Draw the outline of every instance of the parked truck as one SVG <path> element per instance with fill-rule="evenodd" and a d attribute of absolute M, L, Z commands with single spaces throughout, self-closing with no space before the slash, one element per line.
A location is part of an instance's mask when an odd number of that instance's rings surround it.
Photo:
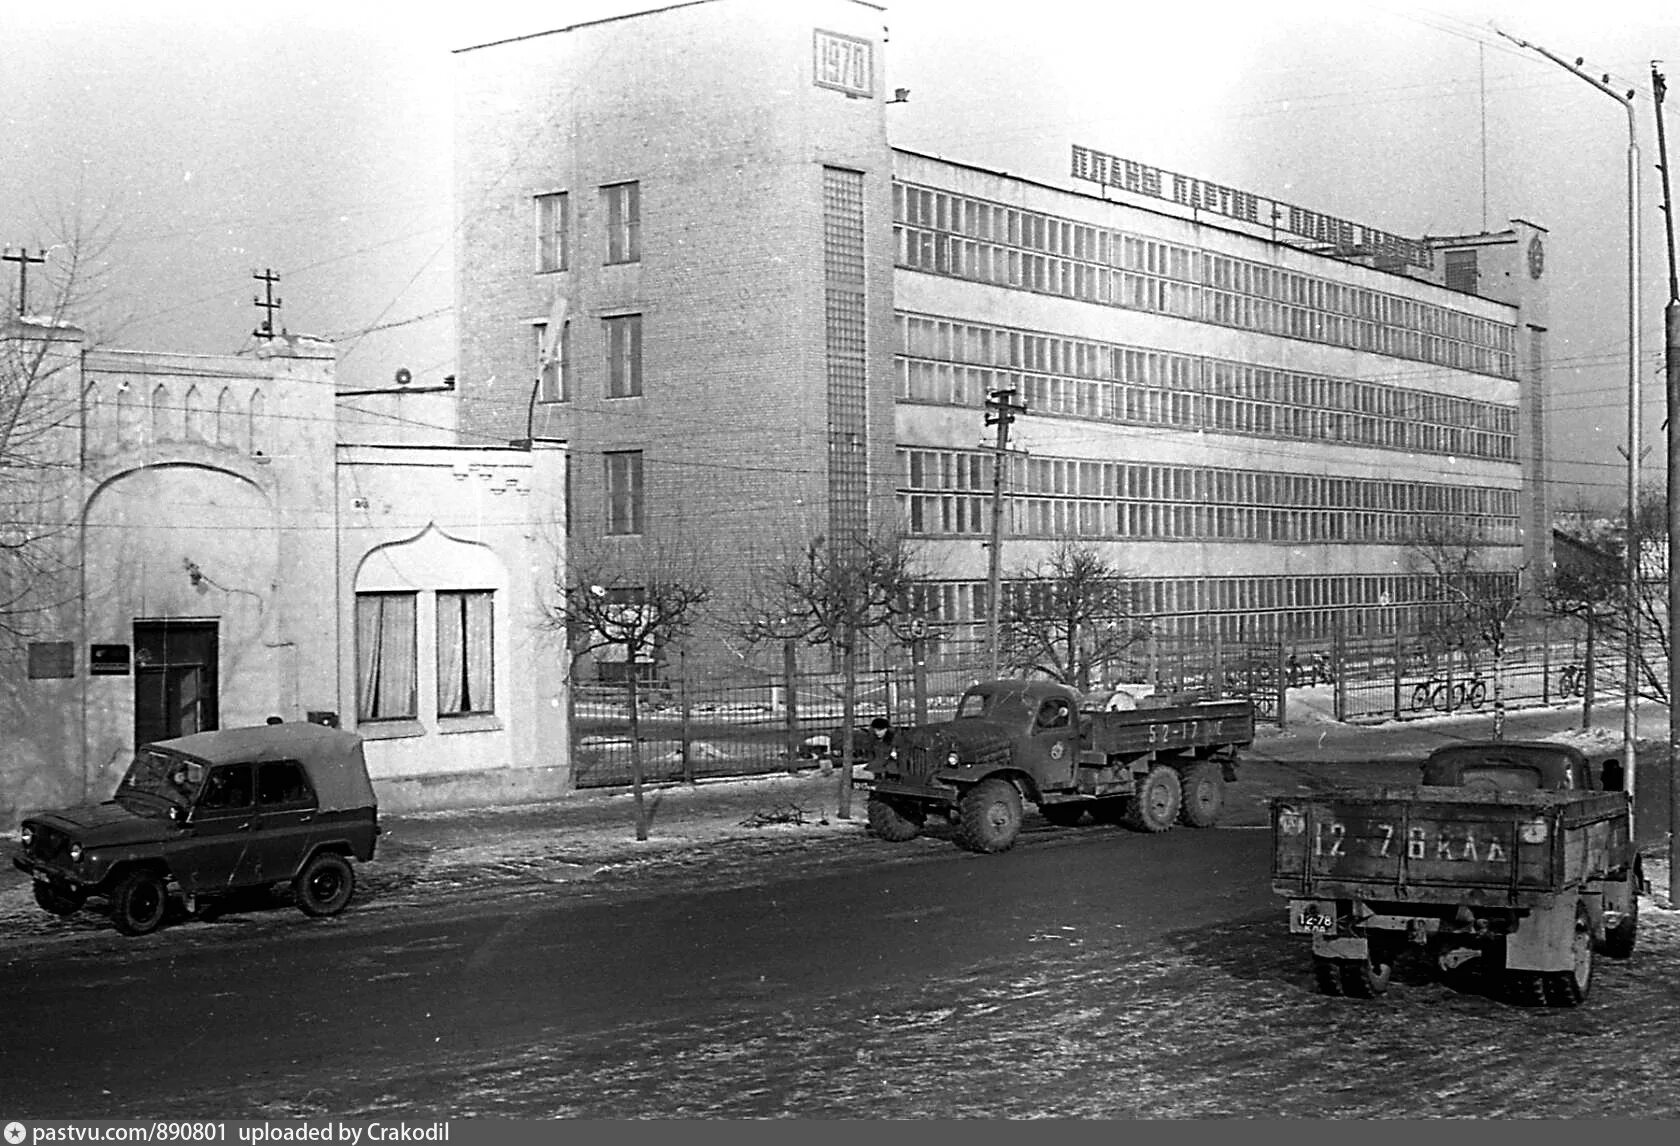
<path fill-rule="evenodd" d="M 1031 802 L 1054 824 L 1071 826 L 1088 812 L 1101 820 L 1120 820 L 1146 833 L 1165 831 L 1179 821 L 1196 828 L 1215 825 L 1223 808 L 1226 782 L 1234 779 L 1237 751 L 1253 742 L 1254 712 L 1249 700 L 1201 701 L 1184 698 L 1144 698 L 1133 711 L 1087 702 L 1077 690 L 1048 680 L 993 680 L 969 687 L 950 721 L 899 729 L 868 763 L 868 824 L 875 835 L 894 842 L 917 837 L 930 814 L 954 820 L 958 845 L 981 853 L 1001 852 L 1013 846 L 1022 823 L 1024 805 Z"/>
<path fill-rule="evenodd" d="M 1324 994 L 1371 998 L 1386 991 L 1395 961 L 1406 951 L 1422 953 L 1449 979 L 1466 988 L 1478 976 L 1517 1003 L 1566 1007 L 1582 1003 L 1590 990 L 1595 950 L 1619 959 L 1631 955 L 1636 939 L 1642 870 L 1630 830 L 1630 809 L 1617 759 L 1595 768 L 1577 748 L 1552 742 L 1494 742 L 1447 745 L 1427 757 L 1417 786 L 1352 788 L 1271 800 L 1274 892 L 1287 898 L 1289 931 L 1310 938 L 1317 988 Z"/>

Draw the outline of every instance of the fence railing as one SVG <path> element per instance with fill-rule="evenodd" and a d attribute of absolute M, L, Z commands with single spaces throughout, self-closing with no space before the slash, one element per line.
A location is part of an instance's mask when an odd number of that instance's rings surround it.
<path fill-rule="evenodd" d="M 1308 702 L 1304 689 L 1317 690 L 1312 702 L 1342 722 L 1368 723 L 1491 710 L 1495 700 L 1494 667 L 1486 655 L 1468 658 L 1460 651 L 1432 648 L 1414 636 L 1305 642 L 1227 642 L 1161 637 L 1136 646 L 1126 658 L 1099 667 L 1093 686 L 1253 700 L 1260 721 L 1288 725 L 1291 706 Z M 837 673 L 810 672 L 730 681 L 671 679 L 641 690 L 640 718 L 644 779 L 655 782 L 766 774 L 803 766 L 826 749 L 842 723 L 842 681 Z M 1583 630 L 1564 621 L 1525 630 L 1509 640 L 1498 679 L 1507 708 L 1619 700 L 1623 690 L 1621 650 L 1601 642 L 1590 663 Z M 964 689 L 988 675 L 983 657 L 946 655 L 924 666 L 896 663 L 859 672 L 854 717 L 860 726 L 881 715 L 896 725 L 949 719 Z M 627 697 L 622 684 L 574 686 L 572 720 L 573 781 L 577 787 L 622 786 L 632 779 Z"/>

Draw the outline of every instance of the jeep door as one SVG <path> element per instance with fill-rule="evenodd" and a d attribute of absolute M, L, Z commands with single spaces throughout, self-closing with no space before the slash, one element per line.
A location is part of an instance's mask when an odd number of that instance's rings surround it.
<path fill-rule="evenodd" d="M 253 764 L 235 763 L 212 766 L 205 778 L 184 829 L 169 859 L 173 874 L 184 890 L 194 893 L 212 893 L 244 885 L 255 821 Z"/>
<path fill-rule="evenodd" d="M 254 883 L 289 881 L 297 873 L 316 830 L 317 799 L 300 764 L 293 760 L 261 762 L 257 770 L 255 843 L 252 856 L 251 878 Z"/>

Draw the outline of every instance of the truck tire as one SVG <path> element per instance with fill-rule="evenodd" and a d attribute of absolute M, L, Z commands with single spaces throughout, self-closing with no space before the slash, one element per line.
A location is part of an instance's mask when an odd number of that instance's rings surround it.
<path fill-rule="evenodd" d="M 1313 960 L 1315 981 L 1318 993 L 1329 996 L 1341 996 L 1343 992 L 1343 980 L 1338 960 L 1330 958 L 1315 956 Z"/>
<path fill-rule="evenodd" d="M 119 881 L 111 895 L 111 912 L 113 923 L 121 933 L 131 936 L 141 936 L 156 930 L 162 923 L 167 909 L 168 897 L 163 880 L 153 871 L 142 869 L 130 872 Z"/>
<path fill-rule="evenodd" d="M 982 853 L 995 853 L 1005 851 L 1013 845 L 1019 832 L 1023 814 L 1020 793 L 1013 784 L 1003 779 L 994 777 L 982 781 L 965 791 L 959 802 L 960 821 L 957 842 L 969 850 Z"/>
<path fill-rule="evenodd" d="M 1642 883 L 1642 873 L 1637 868 L 1628 875 L 1631 886 L 1629 890 L 1629 909 L 1615 928 L 1608 931 L 1600 948 L 1602 953 L 1612 958 L 1623 959 L 1631 957 L 1636 946 L 1638 927 L 1639 894 Z"/>
<path fill-rule="evenodd" d="M 1081 822 L 1087 810 L 1085 802 L 1081 801 L 1040 805 L 1039 810 L 1046 820 L 1053 825 L 1061 827 L 1073 827 Z"/>
<path fill-rule="evenodd" d="M 1551 1007 L 1574 1007 L 1584 1001 L 1590 991 L 1592 979 L 1594 946 L 1591 931 L 1591 919 L 1584 905 L 1578 904 L 1571 950 L 1573 965 L 1571 970 L 1542 973 L 1541 980 L 1545 1002 Z"/>
<path fill-rule="evenodd" d="M 867 819 L 869 831 L 880 839 L 890 842 L 906 842 L 920 835 L 926 815 L 920 806 L 871 793 L 867 805 Z"/>
<path fill-rule="evenodd" d="M 1216 761 L 1200 761 L 1184 769 L 1181 775 L 1182 797 L 1180 819 L 1187 827 L 1208 828 L 1216 825 L 1222 813 L 1225 796 L 1223 770 Z"/>
<path fill-rule="evenodd" d="M 1130 801 L 1127 813 L 1127 824 L 1136 830 L 1153 833 L 1164 832 L 1172 827 L 1179 814 L 1182 801 L 1182 791 L 1178 774 L 1172 767 L 1158 763 L 1137 783 L 1134 798 Z"/>
<path fill-rule="evenodd" d="M 1363 960 L 1355 959 L 1342 960 L 1340 968 L 1342 991 L 1346 996 L 1367 999 L 1372 999 L 1384 994 L 1388 989 L 1392 974 L 1393 954 L 1379 949 L 1371 949 L 1368 958 Z"/>
<path fill-rule="evenodd" d="M 1505 999 L 1515 1005 L 1540 1007 L 1547 1005 L 1547 997 L 1544 985 L 1544 974 L 1537 972 L 1507 969 L 1503 974 L 1502 986 Z"/>

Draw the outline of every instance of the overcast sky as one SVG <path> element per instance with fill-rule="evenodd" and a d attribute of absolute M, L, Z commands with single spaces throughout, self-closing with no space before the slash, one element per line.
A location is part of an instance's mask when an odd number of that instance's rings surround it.
<path fill-rule="evenodd" d="M 1634 89 L 1643 178 L 1643 363 L 1648 473 L 1662 476 L 1662 308 L 1668 292 L 1650 72 L 1654 58 L 1680 72 L 1680 11 L 1657 4 L 1338 4 L 1204 2 L 1150 5 L 1043 0 L 904 0 L 886 5 L 885 88 L 910 87 L 911 102 L 889 108 L 893 144 L 1065 186 L 1072 142 L 1409 235 L 1499 230 L 1514 215 L 1547 227 L 1553 310 L 1555 483 L 1565 502 L 1580 492 L 1611 505 L 1623 496 L 1626 376 L 1626 112 L 1615 102 L 1547 60 L 1497 37 L 1495 25 Z M 215 3 L 133 6 L 71 0 L 0 13 L 0 245 L 48 243 L 48 217 L 72 208 L 106 216 L 118 230 L 107 313 L 128 316 L 115 341 L 128 348 L 226 353 L 251 345 L 255 268 L 278 271 L 285 326 L 341 341 L 340 378 L 349 385 L 381 385 L 402 365 L 426 383 L 453 371 L 451 147 L 452 49 L 658 5 L 620 0 L 384 5 L 306 0 L 275 6 Z"/>

